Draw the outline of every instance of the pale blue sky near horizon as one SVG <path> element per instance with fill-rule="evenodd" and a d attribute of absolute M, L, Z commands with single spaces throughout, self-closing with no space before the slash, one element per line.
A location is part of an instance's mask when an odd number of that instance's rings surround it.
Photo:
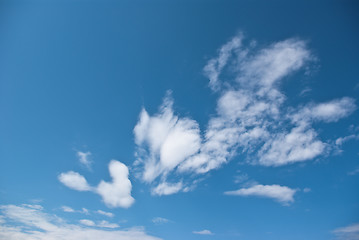
<path fill-rule="evenodd" d="M 105 240 L 162 239 L 166 240 L 193 239 L 317 239 L 359 239 L 359 113 L 358 109 L 359 83 L 359 3 L 353 0 L 335 1 L 248 1 L 169 1 L 71 0 L 61 1 L 21 0 L 11 1 L 5 0 L 0 3 L 0 223 L 0 239 L 69 239 L 76 235 L 78 239 L 96 239 L 97 233 Z"/>

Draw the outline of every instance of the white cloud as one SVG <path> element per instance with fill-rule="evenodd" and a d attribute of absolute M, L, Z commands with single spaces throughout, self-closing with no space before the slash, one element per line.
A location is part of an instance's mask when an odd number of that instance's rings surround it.
<path fill-rule="evenodd" d="M 120 226 L 118 224 L 114 223 L 109 223 L 108 221 L 102 220 L 104 221 L 100 221 L 97 225 L 98 227 L 107 228 L 119 228 Z"/>
<path fill-rule="evenodd" d="M 352 171 L 348 172 L 348 175 L 355 175 L 359 173 L 359 167 L 358 167 Z"/>
<path fill-rule="evenodd" d="M 63 206 L 61 207 L 64 212 L 75 212 L 75 210 L 70 207 L 66 206 Z"/>
<path fill-rule="evenodd" d="M 336 139 L 335 144 L 339 146 L 343 145 L 346 142 L 352 140 L 359 140 L 359 134 L 355 135 L 357 134 L 353 134 L 348 136 L 342 137 L 340 137 Z"/>
<path fill-rule="evenodd" d="M 348 240 L 358 240 L 359 238 L 359 223 L 357 223 L 348 226 L 336 229 L 332 232 L 339 238 L 337 239 Z"/>
<path fill-rule="evenodd" d="M 110 212 L 106 212 L 101 210 L 97 210 L 96 213 L 109 217 L 114 217 L 114 214 Z"/>
<path fill-rule="evenodd" d="M 58 177 L 59 181 L 63 183 L 66 186 L 72 189 L 79 191 L 89 191 L 92 189 L 88 184 L 85 178 L 77 172 L 70 171 L 66 173 L 61 173 Z"/>
<path fill-rule="evenodd" d="M 298 122 L 302 121 L 307 122 L 314 121 L 335 122 L 342 118 L 346 117 L 352 113 L 356 109 L 355 100 L 348 97 L 344 97 L 340 99 L 336 99 L 328 102 L 316 104 L 310 104 L 298 110 L 298 112 L 291 117 L 293 121 Z"/>
<path fill-rule="evenodd" d="M 305 161 L 311 159 L 320 155 L 325 149 L 326 145 L 321 141 L 316 138 L 317 134 L 314 129 L 308 128 L 302 126 L 298 126 L 293 128 L 289 133 L 283 132 L 275 134 L 272 138 L 268 140 L 260 150 L 258 155 L 259 157 L 259 164 L 266 166 L 278 166 L 296 162 Z"/>
<path fill-rule="evenodd" d="M 134 228 L 126 230 L 116 230 L 96 229 L 91 226 L 82 227 L 81 225 L 69 224 L 63 219 L 46 213 L 39 209 L 30 208 L 25 206 L 7 205 L 2 205 L 0 208 L 3 215 L 0 215 L 3 223 L 0 226 L 0 239 L 15 240 L 62 240 L 96 240 L 100 239 L 105 240 L 159 240 L 159 238 L 148 235 L 143 229 L 138 228 Z M 98 225 L 100 228 L 102 224 L 105 228 L 106 222 L 100 222 Z M 111 226 L 114 228 L 115 224 Z"/>
<path fill-rule="evenodd" d="M 152 189 L 152 194 L 161 196 L 162 195 L 170 195 L 179 192 L 183 187 L 183 186 L 182 182 L 174 183 L 173 184 L 165 182 L 163 182 L 159 184 L 159 185 Z"/>
<path fill-rule="evenodd" d="M 353 112 L 357 108 L 352 98 L 345 97 L 322 103 L 313 103 L 298 107 L 292 107 L 285 104 L 286 96 L 281 92 L 280 83 L 288 76 L 301 69 L 314 59 L 307 47 L 305 42 L 298 39 L 290 39 L 278 42 L 257 51 L 254 46 L 246 47 L 243 43 L 243 36 L 240 34 L 221 47 L 217 57 L 210 60 L 204 70 L 205 74 L 209 79 L 211 88 L 220 94 L 217 104 L 216 114 L 210 117 L 206 130 L 201 133 L 197 122 L 191 119 L 177 116 L 174 112 L 172 98 L 167 94 L 157 114 L 151 115 L 143 108 L 137 124 L 134 129 L 135 141 L 137 146 L 135 166 L 137 172 L 145 182 L 157 185 L 151 193 L 172 194 L 182 190 L 178 187 L 166 192 L 169 187 L 166 181 L 171 178 L 181 179 L 181 189 L 187 189 L 191 184 L 192 178 L 188 177 L 188 182 L 185 176 L 196 174 L 202 174 L 220 167 L 238 154 L 243 154 L 245 159 L 248 163 L 266 166 L 278 166 L 311 160 L 332 150 L 330 143 L 321 139 L 313 124 L 319 122 L 335 122 Z M 227 81 L 221 80 L 223 75 Z"/>
<path fill-rule="evenodd" d="M 79 151 L 78 150 L 77 155 L 79 159 L 79 161 L 81 164 L 89 169 L 91 169 L 91 167 L 92 161 L 90 160 L 91 152 L 83 152 Z"/>
<path fill-rule="evenodd" d="M 109 171 L 112 178 L 112 182 L 106 182 L 102 180 L 96 188 L 96 192 L 101 195 L 105 204 L 110 207 L 119 207 L 128 208 L 134 203 L 134 199 L 131 195 L 132 185 L 128 177 L 129 173 L 128 169 L 126 165 L 118 161 L 112 160 L 109 164 Z"/>
<path fill-rule="evenodd" d="M 188 118 L 180 118 L 174 115 L 172 107 L 173 101 L 168 92 L 160 109 L 160 113 L 154 116 L 150 117 L 145 109 L 142 110 L 138 124 L 134 127 L 135 140 L 139 147 L 138 154 L 140 157 L 139 161 L 144 163 L 144 170 L 142 175 L 142 179 L 147 182 L 151 182 L 157 178 L 161 174 L 165 175 L 171 171 L 183 161 L 198 151 L 200 146 L 200 137 L 198 124 L 194 121 Z"/>
<path fill-rule="evenodd" d="M 60 174 L 59 177 L 60 182 L 61 182 L 68 187 L 80 191 L 91 191 L 100 195 L 105 203 L 108 207 L 120 207 L 127 208 L 131 206 L 135 201 L 131 194 L 132 186 L 131 182 L 128 177 L 129 173 L 127 166 L 120 162 L 113 159 L 109 164 L 109 171 L 112 178 L 112 182 L 106 182 L 102 180 L 97 187 L 90 187 L 87 182 L 85 178 L 81 175 L 75 172 L 70 171 L 70 172 Z M 87 209 L 83 208 L 82 210 L 84 213 L 88 213 Z"/>
<path fill-rule="evenodd" d="M 170 221 L 168 219 L 160 217 L 156 217 L 152 219 L 152 222 L 156 224 L 162 224 L 167 223 Z"/>
<path fill-rule="evenodd" d="M 89 213 L 88 209 L 84 208 L 82 208 L 81 212 L 87 215 L 89 214 Z"/>
<path fill-rule="evenodd" d="M 83 208 L 80 210 L 76 210 L 68 206 L 63 206 L 61 207 L 62 211 L 72 213 L 79 213 L 89 215 L 90 213 L 88 209 L 84 208 Z"/>
<path fill-rule="evenodd" d="M 82 225 L 91 226 L 95 226 L 96 224 L 91 220 L 86 219 L 82 219 L 79 221 Z"/>
<path fill-rule="evenodd" d="M 247 188 L 242 188 L 238 190 L 225 192 L 226 195 L 247 196 L 254 196 L 259 197 L 270 198 L 279 202 L 285 205 L 287 205 L 295 201 L 293 197 L 297 190 L 295 190 L 285 186 L 275 185 L 264 185 L 258 184 Z"/>
<path fill-rule="evenodd" d="M 204 229 L 206 230 L 197 231 L 193 231 L 194 234 L 203 235 L 214 235 L 210 230 Z"/>
<path fill-rule="evenodd" d="M 210 81 L 209 84 L 212 89 L 212 90 L 216 91 L 220 89 L 221 82 L 219 80 L 219 76 L 227 63 L 230 57 L 240 48 L 242 41 L 243 36 L 239 35 L 233 38 L 219 49 L 219 54 L 218 58 L 214 58 L 210 60 L 204 69 L 204 74 L 208 77 Z"/>

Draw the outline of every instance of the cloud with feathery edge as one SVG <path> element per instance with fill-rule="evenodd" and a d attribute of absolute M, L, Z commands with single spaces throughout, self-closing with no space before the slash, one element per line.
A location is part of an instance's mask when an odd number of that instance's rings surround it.
<path fill-rule="evenodd" d="M 0 239 L 15 240 L 26 240 L 30 239 L 45 240 L 56 240 L 60 239 L 73 240 L 95 240 L 99 239 L 106 240 L 160 240 L 160 238 L 148 235 L 143 229 L 136 228 L 124 230 L 113 230 L 119 226 L 117 225 L 110 225 L 110 223 L 103 221 L 96 224 L 92 220 L 86 219 L 81 220 L 81 225 L 67 223 L 65 220 L 53 215 L 46 213 L 41 209 L 23 205 L 1 205 L 0 208 L 1 212 L 0 219 L 1 224 L 0 229 Z M 111 228 L 111 230 L 106 230 L 106 228 Z M 103 227 L 100 229 L 96 228 L 98 227 Z"/>
<path fill-rule="evenodd" d="M 173 109 L 173 100 L 169 91 L 166 95 L 157 114 L 151 115 L 143 108 L 140 114 L 138 122 L 134 128 L 135 142 L 137 146 L 136 154 L 137 158 L 134 165 L 137 173 L 144 182 L 152 184 L 152 194 L 167 195 L 182 191 L 188 187 L 186 176 L 206 173 L 221 166 L 238 154 L 245 154 L 246 162 L 265 166 L 279 166 L 311 160 L 330 150 L 330 144 L 320 139 L 317 130 L 311 126 L 316 122 L 335 122 L 351 114 L 357 108 L 353 98 L 345 97 L 321 103 L 311 103 L 298 107 L 288 107 L 284 104 L 286 97 L 280 90 L 280 85 L 284 78 L 300 70 L 314 59 L 305 42 L 299 39 L 289 39 L 275 43 L 258 50 L 251 46 L 245 47 L 243 34 L 239 34 L 230 40 L 219 49 L 218 56 L 210 60 L 204 68 L 204 73 L 210 80 L 209 85 L 219 96 L 217 103 L 216 115 L 210 117 L 206 130 L 201 132 L 198 123 L 193 119 L 176 115 Z M 228 76 L 233 76 L 231 82 L 221 80 L 224 73 Z M 180 176 L 180 181 L 169 181 L 172 175 Z"/>

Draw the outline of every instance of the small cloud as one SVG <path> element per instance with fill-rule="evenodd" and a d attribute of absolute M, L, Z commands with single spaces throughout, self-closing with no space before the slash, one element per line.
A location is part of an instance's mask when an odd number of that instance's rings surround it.
<path fill-rule="evenodd" d="M 89 226 L 95 226 L 96 224 L 91 220 L 85 219 L 81 219 L 79 222 L 84 225 Z"/>
<path fill-rule="evenodd" d="M 118 224 L 114 223 L 109 223 L 108 221 L 102 220 L 104 221 L 99 222 L 97 226 L 99 227 L 106 228 L 119 228 L 120 226 Z"/>
<path fill-rule="evenodd" d="M 304 188 L 303 191 L 305 193 L 311 192 L 311 189 L 309 188 Z"/>
<path fill-rule="evenodd" d="M 345 227 L 339 228 L 334 230 L 333 232 L 337 237 L 338 239 L 345 240 L 358 240 L 359 238 L 359 223 L 356 223 Z"/>
<path fill-rule="evenodd" d="M 89 169 L 91 169 L 91 167 L 92 161 L 90 160 L 91 152 L 83 152 L 79 151 L 78 150 L 77 155 L 79 159 L 79 162 L 84 166 Z"/>
<path fill-rule="evenodd" d="M 301 96 L 305 96 L 306 95 L 310 92 L 312 91 L 312 89 L 307 87 L 308 88 L 303 89 L 300 93 L 299 95 Z"/>
<path fill-rule="evenodd" d="M 152 222 L 155 224 L 162 224 L 167 223 L 170 221 L 168 219 L 160 217 L 156 217 L 152 219 Z"/>
<path fill-rule="evenodd" d="M 69 188 L 79 191 L 89 191 L 92 189 L 88 184 L 85 178 L 77 172 L 69 171 L 70 172 L 62 173 L 58 176 L 59 181 Z"/>
<path fill-rule="evenodd" d="M 101 210 L 97 210 L 96 213 L 109 217 L 114 217 L 114 214 L 110 212 L 106 212 Z"/>
<path fill-rule="evenodd" d="M 61 209 L 65 212 L 74 212 L 76 211 L 72 208 L 67 206 L 62 206 Z"/>
<path fill-rule="evenodd" d="M 34 204 L 22 204 L 22 206 L 38 210 L 42 210 L 44 208 L 40 205 Z"/>
<path fill-rule="evenodd" d="M 84 209 L 83 207 L 81 212 L 87 215 L 89 214 L 89 210 L 85 208 Z"/>
<path fill-rule="evenodd" d="M 208 230 L 204 229 L 206 230 L 197 231 L 193 231 L 194 234 L 205 235 L 214 235 L 214 233 L 213 233 L 209 230 Z"/>
<path fill-rule="evenodd" d="M 160 195 L 158 196 L 165 195 L 170 195 L 178 192 L 183 188 L 182 183 L 183 182 L 180 182 L 172 184 L 165 182 L 163 182 L 158 185 L 158 186 L 153 189 L 152 190 L 152 194 L 155 195 Z"/>
<path fill-rule="evenodd" d="M 241 174 L 234 177 L 234 182 L 237 183 L 241 183 L 247 181 L 249 177 L 248 176 L 245 172 L 244 174 Z"/>
<path fill-rule="evenodd" d="M 358 166 L 355 170 L 348 172 L 348 175 L 355 175 L 359 173 L 359 168 Z"/>
<path fill-rule="evenodd" d="M 245 196 L 255 196 L 259 197 L 270 198 L 279 202 L 283 204 L 284 205 L 288 205 L 293 202 L 294 202 L 294 198 L 293 197 L 297 190 L 292 189 L 285 186 L 275 185 L 264 185 L 258 184 L 248 188 L 242 188 L 238 190 L 225 192 L 224 194 L 228 195 Z"/>
<path fill-rule="evenodd" d="M 112 160 L 109 164 L 109 171 L 112 178 L 112 182 L 106 182 L 102 180 L 99 184 L 96 189 L 96 193 L 98 193 L 102 198 L 105 204 L 110 207 L 120 207 L 127 208 L 131 206 L 135 201 L 131 194 L 132 186 L 131 182 L 128 177 L 129 173 L 128 167 L 124 164 L 116 160 Z"/>
<path fill-rule="evenodd" d="M 359 135 L 352 134 L 352 135 L 347 136 L 343 137 L 340 137 L 336 139 L 335 144 L 339 146 L 343 145 L 343 143 L 344 143 L 351 140 L 359 140 Z"/>

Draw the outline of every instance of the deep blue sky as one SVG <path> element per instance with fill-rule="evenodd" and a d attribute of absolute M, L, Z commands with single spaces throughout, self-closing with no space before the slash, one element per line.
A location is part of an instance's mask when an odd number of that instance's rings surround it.
<path fill-rule="evenodd" d="M 317 239 L 358 239 L 359 225 L 359 154 L 358 150 L 359 128 L 358 98 L 359 90 L 359 5 L 357 1 L 160 1 L 56 1 L 4 1 L 0 2 L 0 203 L 4 228 L 0 228 L 0 238 L 7 239 L 10 226 L 28 225 L 21 217 L 15 218 L 10 206 L 17 206 L 22 213 L 35 208 L 21 204 L 40 204 L 48 219 L 55 214 L 70 225 L 57 224 L 64 228 L 74 225 L 84 226 L 82 219 L 94 221 L 95 225 L 82 227 L 82 234 L 92 228 L 102 231 L 131 231 L 135 226 L 139 233 L 168 240 L 187 239 Z M 274 131 L 260 143 L 249 143 L 253 151 L 244 150 L 238 139 L 230 146 L 233 155 L 225 157 L 226 162 L 204 173 L 180 172 L 176 167 L 170 172 L 163 171 L 155 180 L 147 181 L 143 178 L 146 163 L 152 157 L 157 161 L 163 161 L 151 147 L 154 140 L 148 139 L 140 144 L 134 129 L 141 119 L 140 114 L 144 107 L 151 119 L 166 115 L 159 109 L 164 100 L 173 101 L 173 108 L 165 108 L 181 119 L 190 119 L 199 133 L 202 148 L 209 141 L 205 136 L 210 129 L 209 122 L 217 117 L 223 119 L 218 101 L 230 90 L 237 91 L 248 88 L 249 83 L 240 83 L 239 77 L 248 78 L 250 82 L 261 81 L 258 72 L 274 61 L 251 68 L 249 63 L 265 53 L 272 57 L 277 53 L 273 49 L 285 43 L 284 50 L 299 46 L 293 55 L 304 62 L 288 70 L 273 87 L 285 95 L 278 118 L 270 120 L 267 131 Z M 301 157 L 281 165 L 261 163 L 261 147 L 283 133 L 288 133 L 296 126 L 291 117 L 296 112 L 309 122 L 302 135 L 311 134 L 326 147 L 311 157 Z M 130 190 L 135 202 L 124 207 L 122 203 L 112 207 L 98 193 L 97 185 L 101 180 L 111 182 L 108 165 L 113 158 L 129 169 Z M 232 60 L 228 59 L 219 79 L 225 85 L 219 91 L 212 90 L 209 84 L 209 76 L 204 70 L 211 60 L 220 58 L 220 48 L 237 36 L 243 47 L 232 47 Z M 295 192 L 292 200 L 251 194 L 231 196 L 224 192 L 274 185 L 285 187 Z M 61 175 L 71 171 L 81 174 L 94 189 L 87 191 L 76 191 L 61 181 Z M 174 194 L 154 194 L 154 188 L 167 181 L 171 183 L 183 181 L 184 186 Z M 326 103 L 337 104 L 342 112 L 334 110 L 324 117 L 316 107 Z M 79 161 L 78 152 L 90 152 L 91 167 L 87 167 Z M 116 230 L 99 226 L 102 219 L 120 225 Z M 193 156 L 206 151 L 184 139 L 187 149 L 193 147 L 196 151 Z M 146 152 L 142 157 L 144 162 L 138 165 L 134 164 L 140 151 Z M 94 212 L 100 209 L 115 214 L 112 218 Z M 258 121 L 269 121 L 270 116 L 255 115 Z M 246 49 L 250 54 L 243 59 L 235 61 Z M 63 205 L 71 208 L 76 212 L 63 212 Z M 224 106 L 236 110 L 237 102 Z M 29 225 L 50 234 L 51 230 Z M 236 121 L 246 121 L 240 113 Z M 24 234 L 19 239 L 27 239 L 30 235 Z M 285 156 L 282 161 L 289 161 L 290 156 Z M 91 211 L 86 215 L 82 207 Z M 173 139 L 180 141 L 182 135 Z"/>

